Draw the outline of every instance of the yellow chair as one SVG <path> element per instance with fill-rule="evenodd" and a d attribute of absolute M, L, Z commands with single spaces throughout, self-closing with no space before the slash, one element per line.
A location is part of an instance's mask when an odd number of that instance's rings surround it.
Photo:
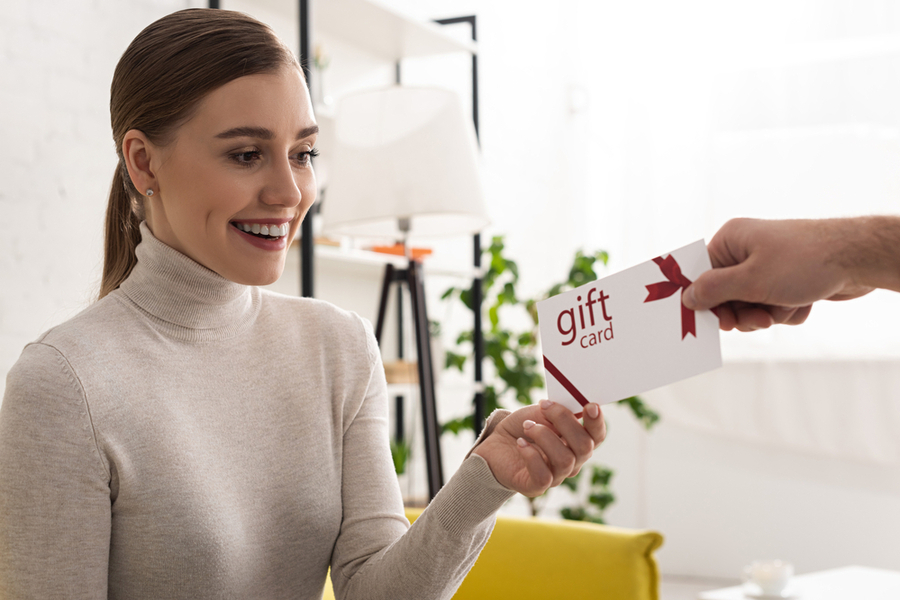
<path fill-rule="evenodd" d="M 568 600 L 594 599 L 611 600 L 658 600 L 659 575 L 653 552 L 662 545 L 663 537 L 653 531 L 631 530 L 587 523 L 498 516 L 492 535 L 471 571 L 455 595 L 454 600 L 493 600 L 511 598 L 518 600 L 543 600 L 561 598 Z M 326 583 L 324 600 L 334 600 L 330 578 Z M 421 509 L 406 509 L 407 518 L 413 522 Z"/>

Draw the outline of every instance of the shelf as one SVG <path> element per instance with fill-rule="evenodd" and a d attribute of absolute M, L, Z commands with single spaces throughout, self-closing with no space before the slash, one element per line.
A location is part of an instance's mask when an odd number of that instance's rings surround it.
<path fill-rule="evenodd" d="M 345 263 L 353 263 L 363 265 L 382 266 L 391 264 L 397 268 L 406 268 L 407 264 L 406 258 L 401 256 L 358 249 L 350 249 L 322 244 L 316 244 L 314 249 L 317 260 L 334 261 Z M 300 238 L 296 237 L 291 244 L 296 246 L 300 245 Z"/>
<path fill-rule="evenodd" d="M 369 53 L 390 61 L 397 61 L 406 58 L 461 52 L 473 54 L 477 51 L 474 42 L 457 40 L 443 31 L 439 25 L 412 19 L 369 0 L 318 0 L 314 6 L 312 17 L 313 31 L 343 40 Z"/>

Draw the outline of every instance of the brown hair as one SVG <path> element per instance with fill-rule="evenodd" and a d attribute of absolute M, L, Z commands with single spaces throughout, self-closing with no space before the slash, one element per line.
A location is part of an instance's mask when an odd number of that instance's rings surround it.
<path fill-rule="evenodd" d="M 214 89 L 242 76 L 272 72 L 285 65 L 300 66 L 295 57 L 268 26 L 242 13 L 216 9 L 187 9 L 165 16 L 145 28 L 129 45 L 116 67 L 111 86 L 110 110 L 113 135 L 119 160 L 112 182 L 106 216 L 103 273 L 99 298 L 103 297 L 119 287 L 136 265 L 135 249 L 140 240 L 139 224 L 144 219 L 143 196 L 135 187 L 126 169 L 122 146 L 125 133 L 133 128 L 143 132 L 152 143 L 164 145 L 177 128 L 189 118 L 199 101 Z"/>

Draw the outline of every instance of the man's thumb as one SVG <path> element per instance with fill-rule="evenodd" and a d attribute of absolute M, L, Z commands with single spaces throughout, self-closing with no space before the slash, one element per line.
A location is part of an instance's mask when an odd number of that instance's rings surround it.
<path fill-rule="evenodd" d="M 734 265 L 734 266 L 712 269 L 701 274 L 683 293 L 682 300 L 685 307 L 694 310 L 707 310 L 729 301 L 735 300 L 754 301 L 754 299 L 746 297 L 746 279 L 743 275 L 742 265 Z"/>

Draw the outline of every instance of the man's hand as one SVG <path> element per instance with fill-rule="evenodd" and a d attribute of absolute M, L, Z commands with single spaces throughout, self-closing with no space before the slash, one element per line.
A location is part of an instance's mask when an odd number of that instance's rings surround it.
<path fill-rule="evenodd" d="M 752 219 L 735 219 L 726 223 L 713 238 L 708 247 L 713 269 L 702 274 L 683 294 L 684 306 L 696 310 L 718 307 L 721 329 L 748 331 L 765 328 L 777 323 L 798 324 L 806 320 L 814 302 L 824 299 L 845 300 L 860 297 L 876 287 L 900 288 L 900 219 L 893 217 L 862 217 L 846 219 L 765 221 Z"/>

